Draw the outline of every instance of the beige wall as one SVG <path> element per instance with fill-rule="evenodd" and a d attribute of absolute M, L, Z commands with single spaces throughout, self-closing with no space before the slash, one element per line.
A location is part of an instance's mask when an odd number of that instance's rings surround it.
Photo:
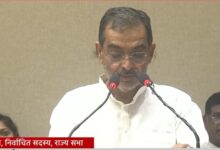
<path fill-rule="evenodd" d="M 194 101 L 203 109 L 205 101 L 213 92 L 219 91 L 220 85 L 220 72 L 219 68 L 220 62 L 220 42 L 219 38 L 220 32 L 220 3 L 208 2 L 168 2 L 155 2 L 149 1 L 133 2 L 119 1 L 113 2 L 107 1 L 103 2 L 99 1 L 93 2 L 68 1 L 64 2 L 60 1 L 52 2 L 35 1 L 29 2 L 6 2 L 0 2 L 0 108 L 0 112 L 10 115 L 15 121 L 19 127 L 20 132 L 22 136 L 47 136 L 49 129 L 49 120 L 52 110 L 64 94 L 71 89 L 84 85 L 96 82 L 98 74 L 102 73 L 102 67 L 93 55 L 94 48 L 94 43 L 97 38 L 97 31 L 100 18 L 106 9 L 113 6 L 131 6 L 136 8 L 145 10 L 151 16 L 154 36 L 154 41 L 157 45 L 156 56 L 149 69 L 149 74 L 154 81 L 160 84 L 167 84 L 179 88 L 191 95 Z"/>

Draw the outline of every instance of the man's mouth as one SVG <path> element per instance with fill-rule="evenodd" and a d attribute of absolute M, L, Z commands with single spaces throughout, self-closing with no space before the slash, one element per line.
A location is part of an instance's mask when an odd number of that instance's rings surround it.
<path fill-rule="evenodd" d="M 121 75 L 120 76 L 120 81 L 122 81 L 123 83 L 123 81 L 126 82 L 126 81 L 135 80 L 133 79 L 137 77 L 133 74 L 123 74 Z"/>

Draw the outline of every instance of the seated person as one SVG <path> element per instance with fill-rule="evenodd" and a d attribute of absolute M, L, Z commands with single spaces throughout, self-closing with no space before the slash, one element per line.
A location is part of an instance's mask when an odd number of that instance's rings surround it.
<path fill-rule="evenodd" d="M 206 103 L 205 108 L 204 121 L 206 129 L 208 132 L 209 136 L 209 140 L 210 142 L 208 146 L 211 148 L 220 148 L 220 92 L 216 92 L 218 93 L 215 93 L 209 97 Z"/>
<path fill-rule="evenodd" d="M 19 137 L 18 129 L 17 128 L 15 124 L 10 117 L 6 116 L 7 115 L 0 114 L 0 137 Z"/>

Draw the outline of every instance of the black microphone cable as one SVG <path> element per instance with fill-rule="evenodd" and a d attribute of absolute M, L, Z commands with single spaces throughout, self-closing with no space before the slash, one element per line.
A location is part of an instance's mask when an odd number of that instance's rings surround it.
<path fill-rule="evenodd" d="M 74 132 L 87 120 L 96 112 L 106 103 L 112 93 L 112 91 L 116 89 L 120 81 L 119 76 L 117 73 L 115 73 L 110 77 L 108 85 L 109 91 L 105 100 L 92 112 L 82 121 L 72 129 L 68 136 L 69 137 L 71 137 Z"/>
<path fill-rule="evenodd" d="M 192 131 L 195 137 L 196 141 L 196 148 L 200 148 L 200 139 L 196 131 L 191 124 L 189 124 L 187 120 L 179 115 L 175 110 L 175 109 L 168 105 L 162 98 L 155 90 L 153 84 L 153 83 L 147 75 L 142 73 L 137 72 L 136 74 L 139 81 L 145 86 L 149 87 L 152 91 L 155 96 L 156 94 L 156 96 L 163 104 L 165 106 L 175 114 L 177 118 L 178 117 L 181 121 L 183 121 L 188 128 Z"/>

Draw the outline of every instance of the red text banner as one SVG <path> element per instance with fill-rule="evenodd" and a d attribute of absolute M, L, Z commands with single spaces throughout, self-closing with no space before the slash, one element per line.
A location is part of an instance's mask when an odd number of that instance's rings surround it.
<path fill-rule="evenodd" d="M 5 137 L 0 137 L 0 149 L 3 148 L 94 148 L 94 138 L 92 137 L 74 137 L 70 138 L 58 137 L 19 137 L 11 137 L 3 138 Z"/>

